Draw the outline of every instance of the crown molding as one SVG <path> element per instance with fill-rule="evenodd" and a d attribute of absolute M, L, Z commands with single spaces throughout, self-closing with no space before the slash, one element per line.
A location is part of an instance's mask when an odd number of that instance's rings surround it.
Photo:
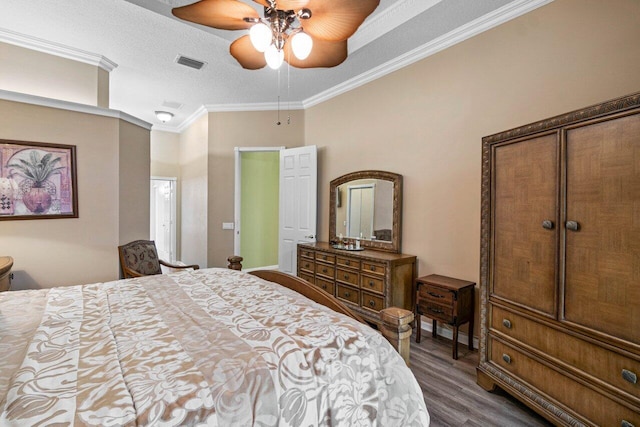
<path fill-rule="evenodd" d="M 274 111 L 279 110 L 283 111 L 290 110 L 299 110 L 304 109 L 302 102 L 290 102 L 285 101 L 278 103 L 264 103 L 242 104 L 208 104 L 204 106 L 208 112 L 239 112 L 262 111 Z"/>
<path fill-rule="evenodd" d="M 152 126 L 151 124 L 119 110 L 108 109 L 90 105 L 71 102 L 49 98 L 9 91 L 4 90 L 0 90 L 0 100 L 4 100 L 64 110 L 120 119 L 143 128 L 147 130 L 151 130 Z"/>
<path fill-rule="evenodd" d="M 3 42 L 57 56 L 96 66 L 108 72 L 110 72 L 118 66 L 116 63 L 101 55 L 74 48 L 61 44 L 30 36 L 11 31 L 6 29 L 0 28 L 0 42 Z"/>
<path fill-rule="evenodd" d="M 402 25 L 409 20 L 431 8 L 443 0 L 401 0 L 395 2 L 389 7 L 383 11 L 368 18 L 348 40 L 348 50 L 350 54 L 372 42 L 387 33 Z"/>
<path fill-rule="evenodd" d="M 305 109 L 316 105 L 368 83 L 416 62 L 506 22 L 552 2 L 554 0 L 519 0 L 508 4 L 471 22 L 437 38 L 409 52 L 329 89 L 307 99 L 302 102 Z"/>

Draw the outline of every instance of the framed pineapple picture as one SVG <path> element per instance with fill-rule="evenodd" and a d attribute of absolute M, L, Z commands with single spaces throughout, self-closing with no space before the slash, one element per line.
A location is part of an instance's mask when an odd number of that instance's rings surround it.
<path fill-rule="evenodd" d="M 5 140 L 0 139 L 0 220 L 48 219 L 59 218 L 78 218 L 78 204 L 76 174 L 76 147 L 71 145 Z"/>

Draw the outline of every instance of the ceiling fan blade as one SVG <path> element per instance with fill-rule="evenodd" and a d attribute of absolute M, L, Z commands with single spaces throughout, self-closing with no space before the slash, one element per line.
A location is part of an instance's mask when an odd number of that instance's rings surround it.
<path fill-rule="evenodd" d="M 306 7 L 312 11 L 312 17 L 302 21 L 302 25 L 305 31 L 314 38 L 314 41 L 318 39 L 333 41 L 345 40 L 351 36 L 363 22 L 376 8 L 379 4 L 379 0 L 309 0 Z"/>
<path fill-rule="evenodd" d="M 240 64 L 244 69 L 254 70 L 263 68 L 267 64 L 263 53 L 257 51 L 253 46 L 248 35 L 245 35 L 234 41 L 230 46 L 230 53 Z"/>
<path fill-rule="evenodd" d="M 219 29 L 228 30 L 237 30 L 246 29 L 252 26 L 252 23 L 245 22 L 243 18 L 260 18 L 255 9 L 249 5 L 236 0 L 200 0 L 198 2 L 185 6 L 172 9 L 172 14 L 181 19 L 203 25 Z"/>
<path fill-rule="evenodd" d="M 291 43 L 285 43 L 284 49 L 285 59 L 291 66 L 298 68 L 311 68 L 322 67 L 327 68 L 336 66 L 342 63 L 348 57 L 347 41 L 345 40 L 334 42 L 314 39 L 313 47 L 309 56 L 303 60 L 296 58 L 291 49 Z"/>

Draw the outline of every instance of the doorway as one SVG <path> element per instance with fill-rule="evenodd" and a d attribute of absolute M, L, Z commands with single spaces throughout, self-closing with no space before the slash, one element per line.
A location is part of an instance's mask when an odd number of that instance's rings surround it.
<path fill-rule="evenodd" d="M 177 178 L 173 177 L 152 177 L 150 184 L 150 239 L 155 241 L 159 258 L 163 260 L 175 263 L 177 255 L 176 252 L 176 188 Z"/>
<path fill-rule="evenodd" d="M 243 270 L 249 270 L 259 268 L 278 268 L 278 226 L 279 204 L 279 152 L 285 147 L 236 147 L 235 152 L 235 214 L 234 253 L 243 257 Z"/>

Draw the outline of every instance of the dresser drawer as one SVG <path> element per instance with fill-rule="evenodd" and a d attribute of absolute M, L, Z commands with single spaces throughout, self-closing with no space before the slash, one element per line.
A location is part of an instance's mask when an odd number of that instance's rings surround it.
<path fill-rule="evenodd" d="M 300 251 L 299 252 L 301 257 L 310 258 L 312 261 L 315 257 L 315 251 L 306 249 L 300 249 Z"/>
<path fill-rule="evenodd" d="M 344 283 L 351 285 L 356 286 L 358 285 L 358 281 L 359 275 L 357 272 L 350 270 L 346 270 L 338 267 L 336 277 L 336 281 Z"/>
<path fill-rule="evenodd" d="M 299 268 L 302 270 L 310 273 L 313 274 L 314 270 L 314 264 L 313 260 L 309 260 L 302 258 L 299 261 Z"/>
<path fill-rule="evenodd" d="M 348 301 L 354 304 L 359 305 L 360 299 L 360 293 L 357 289 L 346 286 L 336 285 L 336 296 L 341 299 Z"/>
<path fill-rule="evenodd" d="M 360 269 L 360 261 L 355 259 L 337 256 L 336 259 L 336 265 L 357 270 Z"/>
<path fill-rule="evenodd" d="M 640 425 L 640 411 L 622 405 L 606 397 L 595 390 L 565 376 L 551 368 L 536 361 L 519 351 L 489 336 L 489 357 L 491 363 L 515 377 L 541 391 L 572 411 L 579 414 L 595 425 L 610 426 L 622 426 L 623 420 L 636 426 Z"/>
<path fill-rule="evenodd" d="M 315 285 L 332 295 L 334 294 L 335 286 L 333 281 L 329 281 L 321 278 L 317 278 L 315 282 Z"/>
<path fill-rule="evenodd" d="M 640 406 L 640 362 L 600 346 L 565 333 L 496 306 L 491 306 L 491 328 L 504 334 L 513 339 L 533 347 L 550 356 L 576 368 L 609 384 L 613 389 L 625 391 L 635 398 Z M 634 385 L 633 381 L 634 377 L 636 381 Z"/>
<path fill-rule="evenodd" d="M 299 272 L 298 277 L 299 277 L 313 284 L 314 284 L 314 278 L 312 274 L 307 274 L 303 272 Z"/>
<path fill-rule="evenodd" d="M 361 289 L 379 293 L 382 294 L 384 293 L 384 279 L 379 277 L 374 277 L 370 276 L 362 275 L 360 279 L 360 285 Z"/>
<path fill-rule="evenodd" d="M 384 298 L 378 295 L 362 291 L 362 299 L 361 306 L 370 310 L 379 311 L 385 308 L 384 302 Z"/>
<path fill-rule="evenodd" d="M 316 263 L 315 268 L 315 274 L 320 275 L 330 279 L 333 279 L 335 271 L 335 269 L 333 266 L 320 263 Z"/>
<path fill-rule="evenodd" d="M 453 323 L 453 307 L 451 306 L 436 304 L 430 301 L 426 300 L 420 300 L 418 303 L 418 307 L 419 313 L 431 318 L 449 323 Z"/>
<path fill-rule="evenodd" d="M 316 261 L 319 261 L 331 264 L 335 264 L 335 255 L 333 255 L 321 252 L 317 252 L 315 257 Z"/>
<path fill-rule="evenodd" d="M 384 276 L 386 273 L 386 266 L 383 264 L 376 263 L 368 261 L 362 261 L 362 272 L 370 273 Z"/>

